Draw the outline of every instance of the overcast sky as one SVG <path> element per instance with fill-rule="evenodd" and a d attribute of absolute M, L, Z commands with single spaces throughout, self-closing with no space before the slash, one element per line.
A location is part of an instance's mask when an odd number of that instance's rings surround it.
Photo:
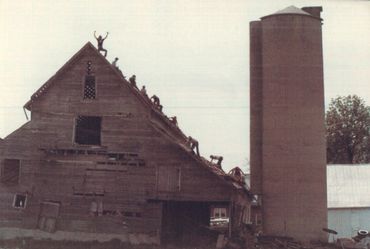
<path fill-rule="evenodd" d="M 1 34 L 0 45 L 0 137 L 4 138 L 26 121 L 22 107 L 36 90 L 47 80 L 74 54 L 88 41 L 96 44 L 92 31 L 104 34 L 109 31 L 109 36 L 104 44 L 108 51 L 108 60 L 112 61 L 116 57 L 120 58 L 119 65 L 125 75 L 136 74 L 139 85 L 145 84 L 149 94 L 155 94 L 161 98 L 165 114 L 169 116 L 176 115 L 181 129 L 187 134 L 199 140 L 201 154 L 207 158 L 209 154 L 224 155 L 224 169 L 241 166 L 245 169 L 249 154 L 249 22 L 292 5 L 299 7 L 310 6 L 324 6 L 322 16 L 324 20 L 323 30 L 325 93 L 325 100 L 328 104 L 330 99 L 338 95 L 358 94 L 370 105 L 370 1 L 347 1 L 343 0 L 311 1 L 272 0 L 268 1 L 228 0 L 152 0 L 148 1 L 116 0 L 53 1 L 37 0 L 0 0 L 0 26 Z"/>

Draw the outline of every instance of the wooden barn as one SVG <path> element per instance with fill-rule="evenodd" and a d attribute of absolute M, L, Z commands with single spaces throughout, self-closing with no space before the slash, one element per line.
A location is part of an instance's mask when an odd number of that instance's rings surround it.
<path fill-rule="evenodd" d="M 228 206 L 230 217 L 228 236 L 241 232 L 250 221 L 250 196 L 242 184 L 226 174 L 220 168 L 193 152 L 181 130 L 151 102 L 148 97 L 125 79 L 121 72 L 107 61 L 89 41 L 64 66 L 33 94 L 24 107 L 31 112 L 31 118 L 27 123 L 0 141 L 1 180 L 0 185 L 0 238 L 22 237 L 47 238 L 59 240 L 109 240 L 114 238 L 135 243 L 151 243 L 156 244 L 189 241 L 207 233 L 210 224 L 211 206 Z"/>

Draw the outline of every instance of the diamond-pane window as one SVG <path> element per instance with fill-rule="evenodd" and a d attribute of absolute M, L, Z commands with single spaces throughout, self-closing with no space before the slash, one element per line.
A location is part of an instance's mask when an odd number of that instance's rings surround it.
<path fill-rule="evenodd" d="M 96 89 L 95 76 L 91 75 L 87 75 L 85 76 L 84 89 L 84 99 L 95 99 L 96 97 Z"/>

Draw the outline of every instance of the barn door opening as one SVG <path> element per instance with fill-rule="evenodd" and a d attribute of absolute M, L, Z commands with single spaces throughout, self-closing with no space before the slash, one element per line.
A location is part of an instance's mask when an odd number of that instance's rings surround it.
<path fill-rule="evenodd" d="M 210 229 L 210 208 L 211 204 L 207 202 L 196 202 L 174 201 L 163 201 L 162 218 L 162 224 L 161 243 L 167 245 L 182 245 L 193 246 L 206 245 L 210 243 L 215 243 L 217 238 L 218 232 L 214 231 Z"/>
<path fill-rule="evenodd" d="M 40 205 L 40 210 L 38 222 L 38 228 L 45 231 L 50 232 L 54 232 L 56 229 L 57 219 L 59 215 L 60 208 L 60 204 L 59 202 L 55 202 L 45 201 L 47 202 L 42 202 Z"/>

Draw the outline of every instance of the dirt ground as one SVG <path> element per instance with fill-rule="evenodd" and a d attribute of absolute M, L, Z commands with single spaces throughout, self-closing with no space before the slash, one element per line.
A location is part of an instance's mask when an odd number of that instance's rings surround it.
<path fill-rule="evenodd" d="M 205 245 L 206 243 L 200 246 L 192 246 L 186 245 L 182 246 L 176 245 L 159 246 L 151 245 L 133 245 L 128 243 L 124 243 L 116 239 L 106 242 L 91 241 L 91 242 L 64 241 L 46 240 L 34 240 L 31 238 L 24 238 L 22 239 L 0 240 L 0 249 L 216 249 L 215 244 L 211 243 L 209 245 Z M 317 245 L 309 247 L 299 247 L 297 248 L 314 249 L 342 249 L 344 248 L 334 244 L 327 244 L 325 245 Z M 254 245 L 249 247 L 235 241 L 229 244 L 223 249 L 255 249 Z M 268 246 L 264 245 L 257 248 L 264 249 L 284 249 L 284 247 L 273 247 Z M 296 247 L 285 247 L 287 249 L 296 249 Z"/>
<path fill-rule="evenodd" d="M 89 242 L 63 241 L 41 240 L 34 240 L 30 238 L 26 238 L 22 239 L 0 240 L 0 249 L 212 249 L 216 246 L 189 247 L 185 246 L 170 246 L 140 245 L 132 245 L 127 243 L 123 243 L 118 240 L 113 240 L 106 242 L 99 242 L 95 241 Z"/>

